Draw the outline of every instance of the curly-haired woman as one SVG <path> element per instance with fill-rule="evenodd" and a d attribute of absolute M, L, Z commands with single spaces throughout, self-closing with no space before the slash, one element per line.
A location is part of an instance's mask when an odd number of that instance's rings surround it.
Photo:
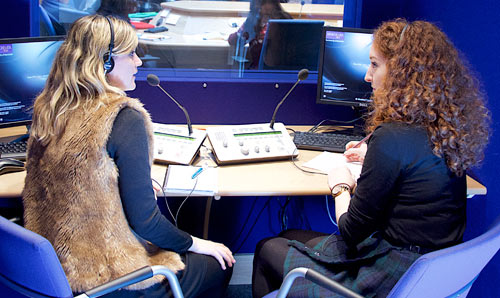
<path fill-rule="evenodd" d="M 365 77 L 373 89 L 373 106 L 367 122 L 367 133 L 372 133 L 367 145 L 355 149 L 350 143 L 345 154 L 348 159 L 363 162 L 362 174 L 356 183 L 347 168 L 337 168 L 329 174 L 328 182 L 335 200 L 335 209 L 340 235 L 327 235 L 317 232 L 292 230 L 284 232 L 277 237 L 265 239 L 259 243 L 255 252 L 253 286 L 255 297 L 259 297 L 279 286 L 284 274 L 296 267 L 313 268 L 365 296 L 385 296 L 414 261 L 422 254 L 461 243 L 466 224 L 466 170 L 480 162 L 487 142 L 490 117 L 476 80 L 447 36 L 434 25 L 423 21 L 409 22 L 399 19 L 384 23 L 375 31 L 370 56 L 371 63 Z M 333 294 L 304 280 L 296 280 L 290 296 L 308 296 L 321 297 Z"/>

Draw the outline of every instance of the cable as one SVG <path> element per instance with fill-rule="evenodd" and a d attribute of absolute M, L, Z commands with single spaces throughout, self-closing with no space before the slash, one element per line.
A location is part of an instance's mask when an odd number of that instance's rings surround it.
<path fill-rule="evenodd" d="M 296 147 L 291 156 L 291 160 L 294 166 L 298 169 L 304 172 L 313 174 L 328 175 L 322 172 L 312 171 L 304 169 L 298 166 L 295 161 L 297 159 L 292 155 L 294 155 L 297 150 L 298 152 L 298 150 Z"/>
<path fill-rule="evenodd" d="M 257 198 L 255 198 L 253 202 L 249 212 L 239 233 L 237 235 L 233 240 L 230 247 L 232 247 L 234 246 L 241 235 L 250 217 L 253 212 L 253 210 L 257 201 Z"/>
<path fill-rule="evenodd" d="M 284 205 L 281 205 L 279 197 L 277 198 L 276 198 L 280 207 L 279 211 L 278 212 L 278 218 L 280 222 L 280 230 L 283 231 L 287 229 L 288 223 L 288 218 L 286 214 L 286 212 L 288 205 L 290 202 L 291 198 L 289 197 L 286 198 L 286 201 Z"/>
<path fill-rule="evenodd" d="M 329 196 L 327 195 L 325 195 L 325 200 L 327 212 L 330 220 L 333 224 L 338 230 L 338 225 L 333 219 L 331 215 L 328 202 Z"/>
<path fill-rule="evenodd" d="M 168 211 L 174 221 L 175 221 L 175 217 L 172 212 L 169 206 L 168 202 L 167 197 L 164 192 L 165 187 L 166 183 L 167 175 L 167 171 L 165 171 L 164 179 L 163 180 L 163 184 L 161 188 L 162 190 L 164 200 Z M 167 169 L 168 171 L 168 168 Z"/>
<path fill-rule="evenodd" d="M 325 119 L 321 121 L 316 125 L 309 130 L 309 132 L 313 132 L 317 130 L 321 125 L 326 122 L 330 122 L 344 124 L 350 124 L 355 122 L 363 118 L 363 116 L 356 118 L 352 120 L 347 121 L 343 121 L 331 119 Z"/>
<path fill-rule="evenodd" d="M 164 192 L 164 188 L 166 183 L 167 172 L 165 172 L 163 183 L 163 185 L 161 188 L 165 203 L 168 211 L 174 221 L 175 226 L 178 227 L 178 217 L 181 209 L 184 204 L 187 200 L 192 194 L 196 188 L 198 181 L 199 176 L 204 173 L 201 173 L 196 177 L 195 182 L 193 187 L 188 194 L 181 203 L 178 208 L 175 216 L 174 217 L 173 213 L 170 208 L 168 202 L 167 197 Z M 153 181 L 159 185 L 160 185 L 156 180 L 152 179 Z"/>
<path fill-rule="evenodd" d="M 166 198 L 166 196 L 164 192 L 164 186 L 162 186 L 159 182 L 154 179 L 151 180 L 158 185 L 160 188 L 162 198 L 163 197 L 166 204 L 167 209 L 169 213 L 173 220 L 175 220 L 175 218 L 168 204 L 168 202 Z M 157 200 L 157 197 L 155 193 L 155 197 Z"/>
<path fill-rule="evenodd" d="M 204 173 L 200 173 L 195 179 L 195 183 L 189 194 L 187 195 L 178 208 L 177 213 L 176 211 L 175 222 L 175 226 L 178 227 L 178 216 L 182 207 L 184 204 L 194 191 L 196 187 L 198 182 L 199 176 L 203 174 Z"/>
<path fill-rule="evenodd" d="M 234 254 L 238 253 L 241 248 L 251 233 L 262 213 L 266 208 L 269 204 L 271 200 L 269 197 L 267 201 L 261 210 L 259 212 L 254 222 L 250 228 L 246 236 L 240 244 L 240 245 L 236 251 L 232 254 Z"/>

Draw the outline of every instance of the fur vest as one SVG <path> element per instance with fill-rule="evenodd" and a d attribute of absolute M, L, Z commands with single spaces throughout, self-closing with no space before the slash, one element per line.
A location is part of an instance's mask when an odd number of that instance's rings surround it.
<path fill-rule="evenodd" d="M 123 210 L 118 187 L 118 172 L 114 162 L 107 153 L 106 146 L 115 119 L 120 110 L 127 106 L 143 113 L 149 137 L 149 147 L 150 163 L 153 158 L 153 142 L 152 123 L 149 115 L 138 100 L 125 97 L 114 96 L 110 102 L 91 111 L 82 108 L 72 111 L 65 130 L 59 138 L 52 140 L 47 146 L 43 146 L 31 136 L 28 142 L 27 173 L 23 195 L 23 200 L 25 211 L 25 227 L 49 239 L 54 247 L 73 291 L 79 293 L 145 266 L 156 265 L 165 265 L 175 272 L 183 269 L 184 265 L 177 253 L 163 250 L 142 239 L 133 232 L 129 226 Z M 144 289 L 164 279 L 156 277 L 129 287 L 129 289 Z"/>

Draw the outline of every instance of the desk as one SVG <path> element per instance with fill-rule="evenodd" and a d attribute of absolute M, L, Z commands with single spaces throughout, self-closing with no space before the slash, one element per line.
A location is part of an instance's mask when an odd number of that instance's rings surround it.
<path fill-rule="evenodd" d="M 327 176 L 323 175 L 306 173 L 296 168 L 294 164 L 289 160 L 278 161 L 219 166 L 218 193 L 219 196 L 304 196 L 329 195 L 330 191 L 327 184 Z M 25 171 L 0 175 L 0 197 L 19 197 L 24 186 Z M 470 198 L 475 195 L 483 195 L 487 193 L 486 187 L 467 175 L 467 194 Z M 318 151 L 304 150 L 299 150 L 299 156 L 296 160 L 296 164 L 300 166 L 322 152 Z M 167 166 L 163 165 L 154 164 L 152 168 L 152 177 L 162 183 Z M 201 163 L 203 158 L 211 158 L 203 155 L 208 153 L 202 153 L 202 156 L 197 158 L 194 164 L 197 165 Z M 307 126 L 290 126 L 298 130 L 304 130 Z M 0 138 L 5 135 L 6 131 L 0 130 Z M 210 146 L 208 140 L 205 140 L 205 145 Z"/>
<path fill-rule="evenodd" d="M 164 37 L 164 39 L 154 39 L 141 35 L 143 31 L 139 31 L 139 42 L 148 54 L 158 58 L 159 66 L 169 68 L 208 69 L 230 69 L 237 66 L 231 57 L 235 54 L 235 49 L 228 44 L 227 39 L 230 34 L 237 31 L 244 22 L 249 11 L 249 2 L 229 1 L 176 1 L 162 3 L 162 8 L 169 11 L 169 15 L 178 15 L 179 19 L 176 24 L 165 24 L 169 31 L 155 34 L 155 37 Z M 342 26 L 343 10 L 343 5 L 306 4 L 302 7 L 297 3 L 282 3 L 283 8 L 291 14 L 293 18 L 312 19 L 325 21 L 325 25 Z M 150 22 L 155 25 L 160 17 L 159 14 Z"/>
<path fill-rule="evenodd" d="M 239 26 L 245 21 L 244 17 L 235 18 L 212 16 L 181 16 L 175 25 L 165 25 L 170 31 L 154 34 L 166 39 L 154 40 L 145 39 L 145 35 L 139 35 L 139 44 L 151 55 L 160 58 L 160 66 L 175 68 L 204 69 L 230 69 L 233 64 L 232 55 L 233 57 L 235 49 L 228 44 L 227 39 L 230 34 L 238 30 Z M 156 23 L 157 17 L 150 22 Z M 233 28 L 232 23 L 238 24 Z"/>
<path fill-rule="evenodd" d="M 307 196 L 330 195 L 330 190 L 327 183 L 327 175 L 306 173 L 296 168 L 292 161 L 288 160 L 279 161 L 219 166 L 218 191 L 217 196 Z M 0 176 L 0 198 L 16 198 L 21 197 L 26 171 L 6 174 Z M 469 198 L 475 195 L 484 195 L 487 191 L 486 187 L 467 175 L 467 194 Z M 299 150 L 299 156 L 295 162 L 299 166 L 315 157 L 322 152 L 307 150 Z M 161 183 L 164 179 L 167 166 L 154 164 L 152 168 L 152 178 Z M 205 213 L 203 236 L 206 240 L 208 233 L 208 224 L 212 198 L 208 198 Z M 206 159 L 212 160 L 205 151 L 195 160 L 194 165 L 204 163 Z M 14 132 L 21 134 L 23 130 L 6 129 L 8 130 L 0 130 L 0 137 L 10 135 Z M 305 130 L 310 127 L 302 126 L 291 126 L 296 130 Z M 205 145 L 210 146 L 209 141 L 205 139 Z"/>
<path fill-rule="evenodd" d="M 250 2 L 230 1 L 176 1 L 160 3 L 163 9 L 169 9 L 173 12 L 186 15 L 195 16 L 211 16 L 236 17 L 247 16 L 249 12 Z M 295 19 L 309 19 L 324 20 L 328 25 L 337 26 L 342 26 L 344 5 L 324 4 L 306 4 L 302 6 L 298 3 L 281 3 L 283 9 L 291 15 Z"/>

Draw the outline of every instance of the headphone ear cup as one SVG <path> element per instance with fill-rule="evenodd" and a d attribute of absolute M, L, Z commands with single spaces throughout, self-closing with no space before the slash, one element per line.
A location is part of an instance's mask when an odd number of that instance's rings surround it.
<path fill-rule="evenodd" d="M 114 60 L 113 58 L 108 55 L 110 54 L 105 54 L 103 58 L 104 60 L 104 69 L 106 74 L 112 71 L 114 67 Z"/>

